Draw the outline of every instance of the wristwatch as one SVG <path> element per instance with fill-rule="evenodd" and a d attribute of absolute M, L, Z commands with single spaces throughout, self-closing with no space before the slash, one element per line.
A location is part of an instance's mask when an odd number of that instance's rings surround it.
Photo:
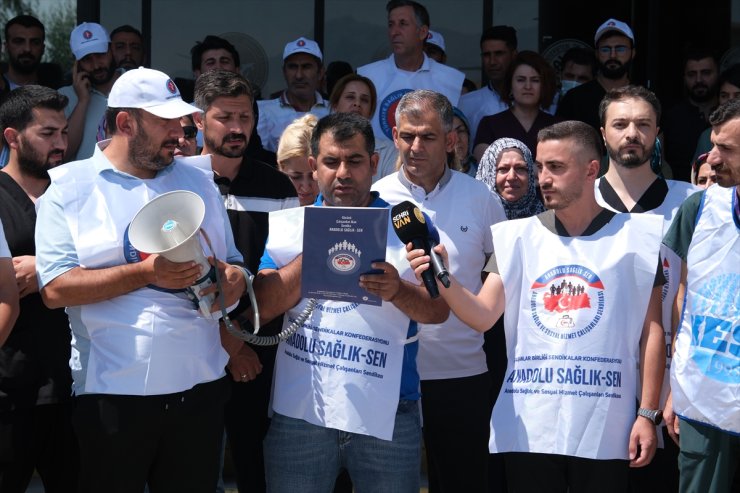
<path fill-rule="evenodd" d="M 663 418 L 662 410 L 654 410 L 643 408 L 639 408 L 637 413 L 638 415 L 646 418 L 651 421 L 654 425 L 658 425 L 662 422 Z"/>

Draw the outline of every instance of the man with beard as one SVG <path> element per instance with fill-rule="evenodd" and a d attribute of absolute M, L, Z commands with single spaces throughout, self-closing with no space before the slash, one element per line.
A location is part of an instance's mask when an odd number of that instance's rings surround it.
<path fill-rule="evenodd" d="M 608 172 L 596 182 L 596 197 L 601 206 L 616 212 L 626 212 L 652 214 L 663 217 L 663 232 L 668 230 L 681 204 L 698 189 L 689 183 L 662 179 L 652 169 L 650 163 L 659 129 L 658 125 L 661 115 L 661 106 L 655 94 L 640 86 L 630 85 L 608 91 L 600 104 L 599 113 L 602 124 L 601 132 L 606 146 L 609 162 Z M 632 470 L 631 479 L 635 493 L 657 491 L 666 488 L 671 491 L 676 491 L 678 486 L 678 471 L 676 467 L 677 447 L 668 437 L 664 426 L 659 426 L 663 436 L 655 458 L 647 468 Z M 666 280 L 662 293 L 662 319 L 666 348 L 671 348 L 673 320 L 673 301 L 676 297 L 681 271 L 681 259 L 667 247 L 661 246 L 661 266 Z M 666 367 L 659 409 L 663 409 L 669 388 L 670 351 L 667 351 Z"/>
<path fill-rule="evenodd" d="M 307 113 L 312 113 L 319 118 L 329 113 L 329 104 L 322 96 L 319 91 L 324 73 L 322 52 L 317 43 L 303 36 L 286 44 L 283 53 L 283 74 L 288 87 L 275 99 L 258 101 L 259 120 L 257 130 L 265 148 L 276 153 L 278 143 L 284 129 L 296 119 Z"/>
<path fill-rule="evenodd" d="M 684 59 L 683 80 L 686 92 L 686 98 L 667 110 L 663 121 L 664 147 L 665 158 L 672 170 L 674 179 L 690 182 L 691 163 L 698 140 L 703 131 L 709 127 L 709 115 L 718 105 L 718 95 L 719 65 L 716 55 L 709 49 L 702 47 L 690 47 Z"/>
<path fill-rule="evenodd" d="M 133 69 L 144 65 L 146 59 L 144 49 L 143 39 L 140 31 L 129 25 L 122 25 L 111 31 L 110 36 L 112 53 L 116 68 L 124 71 Z"/>
<path fill-rule="evenodd" d="M 207 275 L 195 261 L 173 262 L 160 255 L 136 251 L 129 238 L 129 225 L 137 212 L 154 198 L 176 190 L 192 192 L 202 198 L 204 214 L 200 227 L 206 232 L 219 282 L 200 291 L 204 295 L 219 291 L 224 307 L 234 307 L 246 288 L 243 270 L 232 262 L 241 262 L 221 199 L 214 186 L 209 159 L 200 157 L 172 158 L 183 132 L 179 118 L 198 109 L 183 102 L 175 83 L 163 72 L 142 68 L 127 71 L 112 86 L 105 115 L 112 138 L 97 144 L 92 158 L 66 164 L 50 171 L 51 184 L 39 202 L 36 230 L 37 267 L 43 301 L 51 308 L 67 307 L 72 332 L 73 422 L 80 449 L 80 493 L 107 491 L 112 483 L 118 491 L 142 491 L 147 483 L 152 492 L 215 491 L 223 433 L 223 409 L 230 392 L 224 369 L 228 358 L 219 338 L 218 314 L 203 314 L 184 291 Z M 211 312 L 216 312 L 222 303 L 214 303 Z"/>
<path fill-rule="evenodd" d="M 594 39 L 598 64 L 598 71 L 594 79 L 568 91 L 558 105 L 556 115 L 563 120 L 578 120 L 587 123 L 599 132 L 601 126 L 598 113 L 601 100 L 608 90 L 630 84 L 629 73 L 635 55 L 634 40 L 634 35 L 630 27 L 624 22 L 614 19 L 609 19 L 597 29 Z"/>
<path fill-rule="evenodd" d="M 681 315 L 681 324 L 675 336 L 674 363 L 671 369 L 671 394 L 665 411 L 668 430 L 679 445 L 680 492 L 706 491 L 719 492 L 740 492 L 740 402 L 737 398 L 740 392 L 740 333 L 740 229 L 740 100 L 732 99 L 720 105 L 710 116 L 712 149 L 707 160 L 718 173 L 718 184 L 690 197 L 683 203 L 671 228 L 663 240 L 665 245 L 681 257 L 683 264 L 680 293 L 686 293 L 676 301 Z"/>
<path fill-rule="evenodd" d="M 28 15 L 20 15 L 11 19 L 6 23 L 4 32 L 5 40 L 5 48 L 8 60 L 8 69 L 0 81 L 0 96 L 20 86 L 31 84 L 37 84 L 47 86 L 55 89 L 59 87 L 59 79 L 46 71 L 40 71 L 41 60 L 45 50 L 45 29 L 43 24 L 35 17 Z"/>
<path fill-rule="evenodd" d="M 243 256 L 246 267 L 252 272 L 257 272 L 268 234 L 268 212 L 299 206 L 295 189 L 287 176 L 272 167 L 245 154 L 254 125 L 253 96 L 249 82 L 236 72 L 222 70 L 210 70 L 204 72 L 195 80 L 195 104 L 202 110 L 194 115 L 196 125 L 203 135 L 203 155 L 210 155 L 215 178 L 224 200 L 237 247 Z M 225 423 L 239 491 L 265 491 L 265 479 L 262 443 L 269 424 L 268 409 L 276 348 L 250 345 L 234 339 L 227 349 L 230 355 L 229 368 L 233 378 L 231 397 L 225 409 Z M 283 320 L 279 319 L 259 330 L 261 334 L 274 334 L 280 330 Z M 250 304 L 246 298 L 234 313 L 242 313 Z"/>
<path fill-rule="evenodd" d="M 599 170 L 601 147 L 598 134 L 587 123 L 569 120 L 545 128 L 538 133 L 537 158 L 539 181 L 547 211 L 529 218 L 500 223 L 491 227 L 494 251 L 485 269 L 489 274 L 477 295 L 467 289 L 451 274 L 449 289 L 438 283 L 439 291 L 455 314 L 467 325 L 480 332 L 490 329 L 503 312 L 508 361 L 506 378 L 493 409 L 489 445 L 491 453 L 503 453 L 510 492 L 624 492 L 629 490 L 629 468 L 646 466 L 652 459 L 656 444 L 655 425 L 643 416 L 658 407 L 665 355 L 660 318 L 661 273 L 657 269 L 661 231 L 659 217 L 616 213 L 602 208 L 594 197 L 594 184 Z M 429 267 L 430 257 L 421 250 L 410 250 L 408 257 L 418 276 Z M 444 258 L 456 245 L 448 243 L 435 249 Z M 640 397 L 640 410 L 635 407 L 635 395 Z"/>
<path fill-rule="evenodd" d="M 114 61 L 110 48 L 110 38 L 105 28 L 99 24 L 85 22 L 76 27 L 70 34 L 70 47 L 76 60 L 72 72 L 72 85 L 60 88 L 59 92 L 68 97 L 69 102 L 65 110 L 69 125 L 69 139 L 66 160 L 82 159 L 90 157 L 95 150 L 96 143 L 107 138 L 107 131 L 104 117 L 107 105 L 108 95 L 117 77 Z"/>
<path fill-rule="evenodd" d="M 62 163 L 67 144 L 67 122 L 63 111 L 68 99 L 53 89 L 36 85 L 26 85 L 11 91 L 0 108 L 0 128 L 10 150 L 9 164 L 0 171 L 0 217 L 13 259 L 14 275 L 20 297 L 20 315 L 6 341 L 0 340 L 3 349 L 0 355 L 0 445 L 0 492 L 25 492 L 35 468 L 41 477 L 47 491 L 75 491 L 77 476 L 77 455 L 71 420 L 71 377 L 69 365 L 70 345 L 69 323 L 63 309 L 48 309 L 42 302 L 37 283 L 34 241 L 34 229 L 36 221 L 35 203 L 49 185 L 48 170 Z"/>

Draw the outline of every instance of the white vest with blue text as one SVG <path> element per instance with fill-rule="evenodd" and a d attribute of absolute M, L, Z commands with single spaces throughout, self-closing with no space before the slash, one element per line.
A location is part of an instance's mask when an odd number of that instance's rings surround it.
<path fill-rule="evenodd" d="M 594 459 L 627 459 L 629 434 L 636 416 L 636 389 L 640 340 L 658 263 L 661 219 L 653 215 L 617 214 L 594 235 L 579 237 L 562 237 L 548 230 L 537 217 L 510 221 L 493 226 L 494 250 L 505 293 L 505 324 L 508 364 L 505 380 L 493 410 L 489 447 L 491 452 L 528 452 L 565 455 Z"/>
<path fill-rule="evenodd" d="M 687 291 L 681 323 L 676 339 L 671 378 L 674 411 L 679 416 L 736 434 L 740 432 L 740 226 L 732 211 L 737 200 L 736 187 L 728 188 L 713 185 L 707 189 L 702 201 L 695 229 L 687 254 Z"/>
<path fill-rule="evenodd" d="M 379 306 L 324 300 L 319 300 L 309 319 L 290 337 L 278 345 L 271 407 L 275 412 L 319 426 L 391 440 L 399 399 L 404 348 L 410 321 L 408 317 L 391 303 L 385 301 Z M 304 207 L 270 213 L 270 233 L 266 249 L 278 268 L 285 266 L 302 252 Z M 388 243 L 386 250 L 386 261 L 394 265 L 402 278 L 416 283 L 405 255 L 405 247 L 397 238 L 389 218 Z M 302 299 L 297 305 L 286 312 L 284 319 L 284 327 L 293 322 L 306 306 L 308 300 Z"/>

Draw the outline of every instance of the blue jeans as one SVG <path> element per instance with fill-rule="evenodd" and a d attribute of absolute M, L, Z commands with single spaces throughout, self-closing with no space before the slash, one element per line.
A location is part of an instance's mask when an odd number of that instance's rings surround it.
<path fill-rule="evenodd" d="M 418 401 L 401 400 L 398 407 L 392 441 L 388 441 L 369 436 L 316 426 L 303 420 L 287 417 L 276 413 L 273 417 L 264 445 L 267 486 L 268 493 L 331 493 L 341 467 L 345 467 L 349 473 L 356 493 L 418 493 L 420 488 L 420 449 L 421 433 Z"/>

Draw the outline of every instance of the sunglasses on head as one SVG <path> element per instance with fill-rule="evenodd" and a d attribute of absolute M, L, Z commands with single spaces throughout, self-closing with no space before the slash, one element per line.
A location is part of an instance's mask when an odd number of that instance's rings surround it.
<path fill-rule="evenodd" d="M 182 128 L 184 133 L 184 137 L 187 139 L 192 139 L 196 137 L 197 133 L 197 127 L 193 126 L 183 126 Z"/>

